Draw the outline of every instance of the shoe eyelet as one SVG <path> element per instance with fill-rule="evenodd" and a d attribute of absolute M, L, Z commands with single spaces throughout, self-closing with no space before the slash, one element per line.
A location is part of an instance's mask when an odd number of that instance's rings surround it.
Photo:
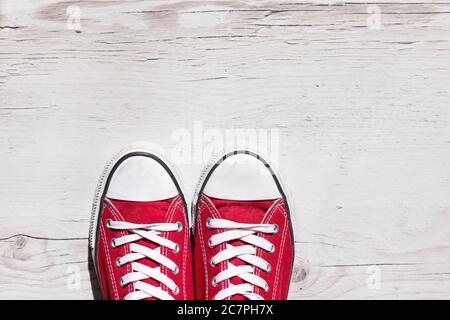
<path fill-rule="evenodd" d="M 218 284 L 216 279 L 215 276 L 212 280 L 212 285 L 215 289 L 218 285 Z"/>
<path fill-rule="evenodd" d="M 121 267 L 122 266 L 120 262 L 120 258 L 117 258 L 116 261 L 116 265 L 117 267 Z"/>
<path fill-rule="evenodd" d="M 210 249 L 211 248 L 212 250 L 213 246 L 212 242 L 211 237 L 208 241 L 208 245 Z"/>
<path fill-rule="evenodd" d="M 117 247 L 115 241 L 117 239 L 113 238 L 111 240 L 111 246 L 112 248 L 116 248 Z"/>
<path fill-rule="evenodd" d="M 216 267 L 218 265 L 215 263 L 214 262 L 211 258 L 210 262 L 210 266 L 212 267 Z"/>
<path fill-rule="evenodd" d="M 272 246 L 270 250 L 269 249 L 268 253 L 273 254 L 274 253 L 276 248 L 274 244 L 272 244 Z"/>
<path fill-rule="evenodd" d="M 264 289 L 263 289 L 265 293 L 266 291 L 266 294 L 269 290 L 269 286 L 266 282 Z"/>
<path fill-rule="evenodd" d="M 263 270 L 267 273 L 270 273 L 271 271 L 271 266 L 272 265 L 268 264 L 266 270 Z"/>
<path fill-rule="evenodd" d="M 177 275 L 179 273 L 179 269 L 177 265 L 174 270 L 171 272 L 175 275 Z"/>
<path fill-rule="evenodd" d="M 171 251 L 174 251 L 172 252 L 176 254 L 179 253 L 180 248 L 178 244 L 176 244 L 175 248 Z"/>
<path fill-rule="evenodd" d="M 177 231 L 177 232 L 181 232 L 183 229 L 183 224 L 180 222 L 178 222 L 176 223 L 178 228 Z"/>
<path fill-rule="evenodd" d="M 207 218 L 206 223 L 206 227 L 207 229 L 211 229 L 211 223 L 210 225 L 211 219 L 212 218 Z"/>
<path fill-rule="evenodd" d="M 111 227 L 111 221 L 112 223 L 111 219 L 107 219 L 105 224 L 108 229 L 112 228 Z"/>
<path fill-rule="evenodd" d="M 120 278 L 120 285 L 123 289 L 125 285 L 124 282 L 123 278 Z"/>
<path fill-rule="evenodd" d="M 172 289 L 172 293 L 175 295 L 178 295 L 180 292 L 179 288 L 177 285 L 173 291 Z"/>
<path fill-rule="evenodd" d="M 279 228 L 278 224 L 276 224 L 274 225 L 274 229 L 273 233 L 276 234 L 278 233 L 279 229 Z"/>

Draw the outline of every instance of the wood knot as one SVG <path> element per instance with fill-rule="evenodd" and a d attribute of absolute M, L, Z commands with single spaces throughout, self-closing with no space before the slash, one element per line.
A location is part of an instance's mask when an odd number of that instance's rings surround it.
<path fill-rule="evenodd" d="M 305 280 L 307 277 L 310 271 L 310 265 L 308 261 L 302 261 L 299 259 L 294 262 L 294 264 L 292 278 L 292 282 L 296 282 L 297 283 Z"/>
<path fill-rule="evenodd" d="M 21 235 L 15 237 L 14 246 L 15 249 L 23 249 L 25 246 L 27 242 L 27 238 L 25 236 Z"/>

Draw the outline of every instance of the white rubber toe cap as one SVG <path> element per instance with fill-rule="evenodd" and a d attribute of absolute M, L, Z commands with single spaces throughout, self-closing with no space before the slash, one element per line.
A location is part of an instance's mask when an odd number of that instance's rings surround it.
<path fill-rule="evenodd" d="M 218 165 L 211 175 L 206 183 L 203 193 L 210 197 L 229 200 L 246 200 L 250 201 L 257 200 L 270 200 L 279 198 L 282 196 L 274 180 L 270 171 L 262 161 L 251 155 L 247 154 L 237 154 L 228 157 Z"/>
<path fill-rule="evenodd" d="M 172 198 L 178 195 L 179 193 L 175 184 L 171 177 L 164 167 L 157 161 L 151 157 L 141 156 L 132 156 L 122 162 L 113 174 L 108 189 L 106 196 L 111 199 L 131 201 L 141 202 L 150 201 L 158 201 Z"/>

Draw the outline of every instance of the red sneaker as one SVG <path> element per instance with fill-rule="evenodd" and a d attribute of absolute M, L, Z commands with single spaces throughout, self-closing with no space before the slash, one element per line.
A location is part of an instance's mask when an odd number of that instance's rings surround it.
<path fill-rule="evenodd" d="M 293 233 L 290 212 L 286 196 L 279 179 L 270 165 L 257 154 L 247 151 L 235 151 L 226 155 L 204 172 L 194 199 L 193 210 L 195 225 L 194 261 L 196 282 L 196 299 L 220 300 L 229 299 L 234 300 L 253 299 L 280 300 L 287 299 L 292 271 L 294 252 Z"/>
<path fill-rule="evenodd" d="M 104 298 L 116 300 L 152 300 L 159 299 L 170 300 L 174 299 L 185 300 L 194 298 L 193 290 L 190 233 L 185 200 L 178 181 L 166 162 L 154 154 L 144 149 L 131 149 L 118 155 L 107 165 L 99 183 L 93 207 L 90 236 L 90 245 L 95 268 Z"/>

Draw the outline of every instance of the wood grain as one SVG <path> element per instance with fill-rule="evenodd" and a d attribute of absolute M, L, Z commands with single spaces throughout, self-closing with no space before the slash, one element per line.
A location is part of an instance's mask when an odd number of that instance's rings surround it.
<path fill-rule="evenodd" d="M 121 146 L 135 140 L 148 140 L 169 151 L 176 143 L 171 135 L 178 129 L 192 130 L 199 120 L 205 130 L 239 128 L 276 129 L 280 131 L 280 166 L 293 197 L 299 227 L 296 268 L 290 298 L 300 299 L 450 298 L 450 164 L 450 3 L 443 1 L 377 1 L 376 5 L 367 1 L 338 2 L 230 1 L 100 1 L 2 0 L 0 4 L 0 209 L 0 298 L 89 299 L 98 294 L 95 277 L 90 270 L 87 240 L 90 207 L 97 178 L 106 158 Z M 190 199 L 203 163 L 178 164 Z M 79 32 L 67 28 L 67 7 L 79 6 L 81 15 Z M 372 290 L 367 283 L 374 267 L 380 271 L 381 288 Z M 376 9 L 381 10 L 380 30 L 369 27 Z"/>

